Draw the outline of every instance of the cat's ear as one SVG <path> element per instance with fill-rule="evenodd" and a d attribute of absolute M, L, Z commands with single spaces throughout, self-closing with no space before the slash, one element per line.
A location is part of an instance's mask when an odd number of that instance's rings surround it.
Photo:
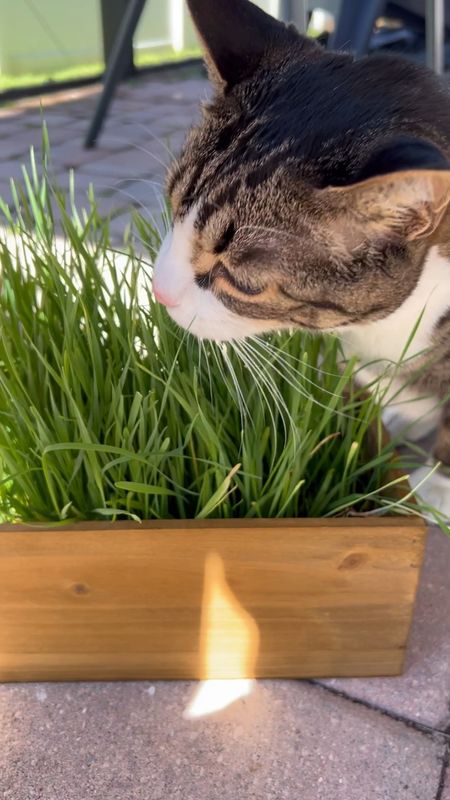
<path fill-rule="evenodd" d="M 193 20 L 204 46 L 207 63 L 211 78 L 220 86 L 230 89 L 254 74 L 260 65 L 270 62 L 271 53 L 280 48 L 286 48 L 293 43 L 307 47 L 317 48 L 316 44 L 305 37 L 301 37 L 292 27 L 288 27 L 265 12 L 248 0 L 188 0 L 188 4 Z"/>
<path fill-rule="evenodd" d="M 332 217 L 334 230 L 342 233 L 343 241 L 350 249 L 354 249 L 364 242 L 370 242 L 382 244 L 390 241 L 399 244 L 428 237 L 436 231 L 450 205 L 450 170 L 436 169 L 427 170 L 413 169 L 370 178 L 343 188 L 322 189 L 323 197 Z"/>

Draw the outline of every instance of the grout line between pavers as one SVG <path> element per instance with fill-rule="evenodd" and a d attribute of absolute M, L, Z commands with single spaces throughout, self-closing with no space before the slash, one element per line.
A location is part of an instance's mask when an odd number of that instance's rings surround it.
<path fill-rule="evenodd" d="M 441 772 L 436 795 L 434 800 L 442 800 L 443 794 L 445 787 L 446 778 L 448 770 L 450 763 L 450 743 L 449 743 L 444 754 Z M 446 729 L 450 734 L 450 727 Z"/>
<path fill-rule="evenodd" d="M 320 688 L 329 693 L 378 713 L 393 720 L 401 723 L 425 735 L 432 736 L 438 736 L 447 742 L 447 747 L 450 747 L 450 727 L 443 729 L 434 727 L 411 719 L 407 717 L 376 705 L 364 699 L 355 697 L 342 690 L 322 684 L 319 680 L 310 680 L 305 682 Z"/>

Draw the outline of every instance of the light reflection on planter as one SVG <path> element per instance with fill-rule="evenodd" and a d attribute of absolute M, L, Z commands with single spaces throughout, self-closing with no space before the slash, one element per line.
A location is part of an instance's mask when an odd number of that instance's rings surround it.
<path fill-rule="evenodd" d="M 259 650 L 260 636 L 258 626 L 253 618 L 240 603 L 227 582 L 223 560 L 217 553 L 211 551 L 205 559 L 204 583 L 200 637 L 200 648 L 203 680 L 185 712 L 184 716 L 191 719 L 207 715 L 222 709 L 251 692 L 256 671 L 256 661 Z M 234 676 L 232 680 L 220 680 L 220 674 Z"/>

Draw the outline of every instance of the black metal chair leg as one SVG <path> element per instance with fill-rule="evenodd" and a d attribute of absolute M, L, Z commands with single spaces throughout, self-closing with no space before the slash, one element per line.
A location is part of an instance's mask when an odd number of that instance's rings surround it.
<path fill-rule="evenodd" d="M 341 8 L 334 35 L 330 39 L 330 48 L 335 49 L 342 49 L 352 52 L 358 57 L 367 54 L 375 20 L 383 13 L 387 0 L 361 0 L 357 3 L 353 0 L 342 0 Z"/>
<path fill-rule="evenodd" d="M 127 10 L 120 28 L 105 72 L 103 89 L 85 141 L 85 148 L 91 148 L 95 146 L 117 85 L 123 76 L 128 64 L 129 48 L 146 2 L 146 0 L 130 0 Z"/>
<path fill-rule="evenodd" d="M 426 37 L 427 65 L 439 74 L 443 73 L 445 69 L 445 7 L 444 0 L 426 0 Z"/>

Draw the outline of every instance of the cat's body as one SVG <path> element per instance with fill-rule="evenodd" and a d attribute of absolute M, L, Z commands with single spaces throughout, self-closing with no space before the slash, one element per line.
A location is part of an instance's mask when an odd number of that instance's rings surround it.
<path fill-rule="evenodd" d="M 402 359 L 391 387 L 391 415 L 418 420 L 411 432 L 418 436 L 441 415 L 436 454 L 450 467 L 450 405 L 438 410 L 436 405 L 450 395 L 450 97 L 432 73 L 399 58 L 375 56 L 355 62 L 349 55 L 329 53 L 264 14 L 247 0 L 224 0 L 218 5 L 205 0 L 190 0 L 189 6 L 207 50 L 207 58 L 216 92 L 170 173 L 168 187 L 174 214 L 174 226 L 155 267 L 154 291 L 176 321 L 199 336 L 223 340 L 240 338 L 267 330 L 296 326 L 340 333 L 347 352 L 372 365 L 365 377 L 371 379 Z M 397 397 L 392 396 L 407 379 L 410 385 Z M 446 503 L 450 514 L 450 484 Z"/>
<path fill-rule="evenodd" d="M 441 410 L 435 399 L 447 395 L 450 391 L 450 370 L 438 359 L 436 366 L 430 364 L 430 355 L 442 348 L 444 360 L 448 357 L 450 346 L 450 291 L 449 284 L 450 260 L 434 246 L 427 255 L 420 278 L 414 290 L 398 309 L 386 317 L 375 322 L 348 327 L 340 332 L 345 352 L 349 357 L 358 356 L 361 363 L 368 366 L 363 368 L 359 374 L 360 381 L 367 385 L 385 373 L 385 378 L 380 380 L 380 389 L 386 388 L 385 404 L 390 403 L 385 418 L 393 432 L 407 425 L 409 438 L 415 441 L 422 438 L 438 425 Z M 413 326 L 420 320 L 416 332 Z M 409 384 L 411 376 L 416 378 Z"/>

